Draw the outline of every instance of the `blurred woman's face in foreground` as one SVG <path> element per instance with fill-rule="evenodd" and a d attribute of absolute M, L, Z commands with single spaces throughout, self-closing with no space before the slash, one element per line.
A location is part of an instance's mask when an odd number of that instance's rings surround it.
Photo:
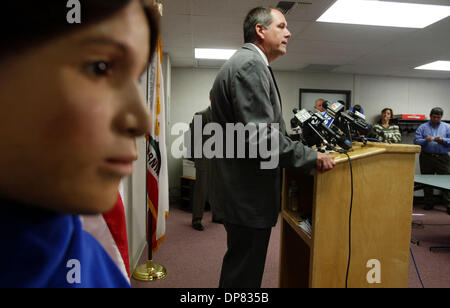
<path fill-rule="evenodd" d="M 121 178 L 132 172 L 132 163 L 137 157 L 135 137 L 143 134 L 148 130 L 149 120 L 144 101 L 139 89 L 138 79 L 146 68 L 149 52 L 149 26 L 143 9 L 138 1 L 132 1 L 128 6 L 105 20 L 46 42 L 0 62 L 0 161 L 0 198 L 23 202 L 59 211 L 75 213 L 95 213 L 108 211 L 115 203 Z"/>

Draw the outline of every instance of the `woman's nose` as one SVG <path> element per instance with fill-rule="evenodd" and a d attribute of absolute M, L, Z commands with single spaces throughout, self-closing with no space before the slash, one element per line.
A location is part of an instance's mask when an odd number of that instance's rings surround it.
<path fill-rule="evenodd" d="M 116 122 L 118 130 L 123 134 L 133 137 L 138 137 L 150 131 L 150 117 L 148 109 L 146 106 L 145 100 L 140 90 L 139 85 L 135 82 L 126 88 L 121 95 L 121 105 Z"/>

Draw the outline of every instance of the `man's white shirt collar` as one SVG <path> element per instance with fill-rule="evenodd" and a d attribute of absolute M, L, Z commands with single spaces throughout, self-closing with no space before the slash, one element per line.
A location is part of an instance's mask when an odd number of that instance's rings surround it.
<path fill-rule="evenodd" d="M 267 58 L 263 51 L 256 45 L 252 43 L 249 44 L 253 45 L 260 54 L 264 60 L 264 62 L 265 62 L 268 67 L 269 65 L 269 63 Z"/>

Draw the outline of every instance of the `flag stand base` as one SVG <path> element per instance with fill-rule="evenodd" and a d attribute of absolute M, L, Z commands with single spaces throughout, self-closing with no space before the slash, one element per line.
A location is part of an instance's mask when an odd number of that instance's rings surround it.
<path fill-rule="evenodd" d="M 135 270 L 132 275 L 134 279 L 142 281 L 152 281 L 159 280 L 165 278 L 167 274 L 167 270 L 161 265 L 154 263 L 153 260 L 148 260 L 145 264 L 139 265 Z"/>

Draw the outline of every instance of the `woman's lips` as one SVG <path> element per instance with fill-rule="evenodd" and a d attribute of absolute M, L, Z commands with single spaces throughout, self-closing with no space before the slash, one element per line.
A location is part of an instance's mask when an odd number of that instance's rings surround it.
<path fill-rule="evenodd" d="M 118 158 L 109 158 L 104 161 L 103 167 L 109 171 L 118 175 L 122 176 L 126 176 L 132 173 L 133 171 L 133 162 L 135 159 L 130 157 L 126 157 L 122 158 L 120 157 Z"/>

